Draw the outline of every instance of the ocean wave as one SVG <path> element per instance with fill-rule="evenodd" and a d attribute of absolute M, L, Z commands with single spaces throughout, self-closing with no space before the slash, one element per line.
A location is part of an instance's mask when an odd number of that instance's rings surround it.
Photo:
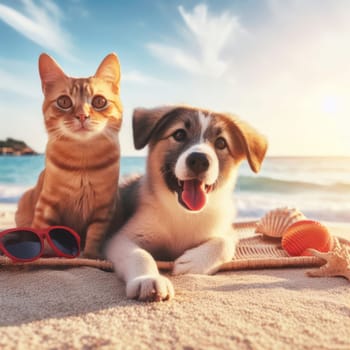
<path fill-rule="evenodd" d="M 269 177 L 265 177 L 239 176 L 236 187 L 237 191 L 269 192 L 282 193 L 292 193 L 308 191 L 317 192 L 326 192 L 349 193 L 350 196 L 350 183 L 338 182 L 328 184 L 307 182 L 301 181 L 286 180 L 273 178 Z"/>
<path fill-rule="evenodd" d="M 24 192 L 28 189 L 28 186 L 13 185 L 5 184 L 7 185 L 1 184 L 0 185 L 0 203 L 17 203 L 20 198 Z"/>
<path fill-rule="evenodd" d="M 239 217 L 244 217 L 259 218 L 266 214 L 269 211 L 281 207 L 292 207 L 297 208 L 303 212 L 306 217 L 316 220 L 346 222 L 350 222 L 350 201 L 348 197 L 340 196 L 330 199 L 324 199 L 314 195 L 313 194 L 297 196 L 285 194 L 267 194 L 249 193 L 237 193 L 234 197 L 236 204 Z"/>

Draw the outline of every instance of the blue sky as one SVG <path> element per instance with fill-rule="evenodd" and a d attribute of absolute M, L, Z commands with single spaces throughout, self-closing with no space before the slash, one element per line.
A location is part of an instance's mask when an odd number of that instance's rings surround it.
<path fill-rule="evenodd" d="M 133 150 L 131 130 L 132 109 L 139 106 L 150 107 L 166 104 L 187 104 L 224 112 L 236 113 L 269 137 L 270 144 L 269 155 L 350 155 L 350 133 L 349 129 L 350 105 L 350 0 L 243 0 L 182 1 L 152 0 L 117 1 L 69 0 L 0 0 L 0 139 L 11 137 L 22 139 L 39 151 L 44 151 L 46 140 L 41 111 L 42 96 L 37 67 L 38 56 L 44 51 L 54 57 L 69 76 L 92 76 L 102 59 L 110 52 L 116 52 L 120 59 L 122 72 L 121 93 L 124 109 L 124 120 L 121 136 L 122 151 L 124 155 L 140 154 Z"/>

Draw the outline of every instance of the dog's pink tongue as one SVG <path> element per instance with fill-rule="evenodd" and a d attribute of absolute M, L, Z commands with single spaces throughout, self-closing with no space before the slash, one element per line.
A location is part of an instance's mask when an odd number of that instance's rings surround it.
<path fill-rule="evenodd" d="M 207 198 L 201 182 L 197 180 L 185 180 L 184 183 L 182 195 L 182 199 L 183 201 L 190 210 L 198 211 L 200 210 L 205 206 Z"/>

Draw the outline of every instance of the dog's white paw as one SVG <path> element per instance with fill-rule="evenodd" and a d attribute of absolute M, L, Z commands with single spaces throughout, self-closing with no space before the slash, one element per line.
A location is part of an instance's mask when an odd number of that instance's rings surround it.
<path fill-rule="evenodd" d="M 235 247 L 235 239 L 229 237 L 215 237 L 200 245 L 184 252 L 175 262 L 173 270 L 173 274 L 176 275 L 189 273 L 202 274 L 212 274 L 216 273 L 224 262 L 231 260 L 234 255 Z"/>
<path fill-rule="evenodd" d="M 137 299 L 141 301 L 162 301 L 171 299 L 175 295 L 173 286 L 171 282 L 168 278 L 160 275 L 152 276 L 154 275 L 144 275 L 135 278 L 131 280 L 127 283 L 126 290 L 127 297 L 131 299 Z"/>
<path fill-rule="evenodd" d="M 175 261 L 174 267 L 172 271 L 173 275 L 177 275 L 190 273 L 199 274 L 212 274 L 216 272 L 219 268 L 220 264 L 216 260 L 214 261 L 207 256 L 202 254 L 198 248 L 187 250 L 184 254 L 177 259 Z"/>

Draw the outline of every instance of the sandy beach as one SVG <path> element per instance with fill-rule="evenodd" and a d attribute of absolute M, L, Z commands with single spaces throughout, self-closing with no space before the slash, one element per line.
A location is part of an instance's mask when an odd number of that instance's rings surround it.
<path fill-rule="evenodd" d="M 0 204 L 0 230 L 13 227 L 15 225 L 14 220 L 14 216 L 16 211 L 17 205 L 15 204 Z"/>
<path fill-rule="evenodd" d="M 7 349 L 241 349 L 350 349 L 350 282 L 342 277 L 312 278 L 305 275 L 307 268 L 286 268 L 221 272 L 213 276 L 191 275 L 170 277 L 177 294 L 172 301 L 158 303 L 143 303 L 126 299 L 123 283 L 112 273 L 89 267 L 67 268 L 22 268 L 1 266 L 0 271 L 0 349 Z M 0 210 L 0 228 L 12 227 L 15 205 L 1 205 Z M 350 239 L 350 227 L 339 226 L 339 233 Z"/>

